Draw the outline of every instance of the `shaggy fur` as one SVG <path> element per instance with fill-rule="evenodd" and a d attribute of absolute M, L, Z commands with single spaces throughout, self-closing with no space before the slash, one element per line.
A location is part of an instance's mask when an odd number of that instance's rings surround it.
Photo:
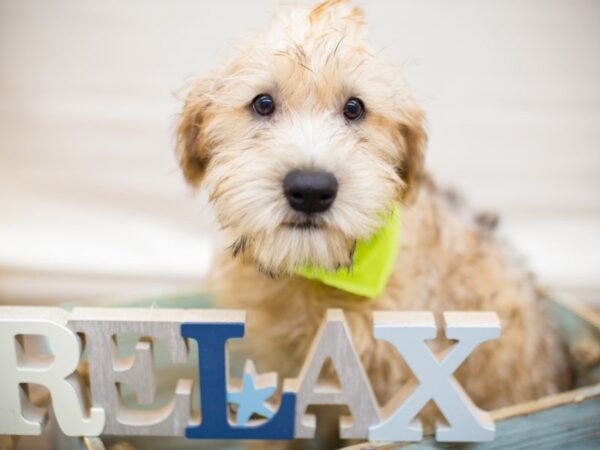
<path fill-rule="evenodd" d="M 372 310 L 432 310 L 438 317 L 448 310 L 493 310 L 499 313 L 503 329 L 501 339 L 480 346 L 456 372 L 459 380 L 480 408 L 491 409 L 557 392 L 566 380 L 567 367 L 560 342 L 536 292 L 530 275 L 493 236 L 493 221 L 466 213 L 454 196 L 442 193 L 422 170 L 426 136 L 422 114 L 396 70 L 383 62 L 367 46 L 363 36 L 363 12 L 345 1 L 328 0 L 311 9 L 289 8 L 276 17 L 271 28 L 223 68 L 200 80 L 190 91 L 179 124 L 179 155 L 185 176 L 192 185 L 204 185 L 230 247 L 217 257 L 212 277 L 219 306 L 248 309 L 247 335 L 261 371 L 276 370 L 283 377 L 295 377 L 327 308 L 344 308 L 354 340 L 380 403 L 388 400 L 412 375 L 398 354 L 387 343 L 372 338 Z M 306 263 L 332 268 L 352 265 L 352 253 L 356 240 L 370 236 L 381 224 L 382 212 L 390 210 L 397 201 L 403 204 L 400 248 L 394 271 L 382 296 L 371 301 L 293 275 L 293 269 Z M 319 228 L 292 227 L 301 217 L 286 204 L 281 181 L 291 169 L 323 169 L 336 175 L 340 189 L 332 208 L 319 217 Z M 262 92 L 273 96 L 277 108 L 272 117 L 257 116 L 249 106 L 253 98 Z M 341 111 L 348 97 L 362 98 L 367 109 L 363 120 L 347 122 Z M 431 344 L 436 351 L 448 344 L 441 337 Z M 430 419 L 436 410 L 431 408 L 422 415 Z"/>

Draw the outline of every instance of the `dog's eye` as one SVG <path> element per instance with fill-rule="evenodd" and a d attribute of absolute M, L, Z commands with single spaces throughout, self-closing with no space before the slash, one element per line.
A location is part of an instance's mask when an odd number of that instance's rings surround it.
<path fill-rule="evenodd" d="M 365 111 L 364 104 L 360 99 L 354 97 L 350 97 L 352 98 L 348 99 L 344 107 L 344 116 L 349 120 L 357 120 L 363 117 Z"/>
<path fill-rule="evenodd" d="M 251 104 L 254 111 L 258 114 L 264 116 L 272 115 L 275 110 L 275 105 L 273 99 L 270 95 L 266 94 L 260 94 L 254 98 Z"/>

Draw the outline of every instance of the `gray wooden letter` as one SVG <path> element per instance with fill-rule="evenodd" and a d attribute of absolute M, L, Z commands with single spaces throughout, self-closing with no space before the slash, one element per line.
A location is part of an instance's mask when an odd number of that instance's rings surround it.
<path fill-rule="evenodd" d="M 369 427 L 379 422 L 379 411 L 370 385 L 361 362 L 356 353 L 343 312 L 337 309 L 327 311 L 326 318 L 314 340 L 303 367 L 298 378 L 285 380 L 285 390 L 295 390 L 297 395 L 295 438 L 313 438 L 315 433 L 315 415 L 305 415 L 307 406 L 311 404 L 330 405 L 348 405 L 353 417 L 342 417 L 340 421 L 340 437 L 345 438 L 363 438 L 367 436 Z M 341 387 L 317 385 L 319 375 L 326 359 L 330 358 L 340 381 Z"/>
<path fill-rule="evenodd" d="M 183 363 L 187 361 L 188 351 L 186 343 L 180 334 L 180 322 L 198 315 L 198 311 L 189 311 L 170 309 L 127 309 L 75 308 L 67 325 L 74 331 L 84 333 L 90 366 L 89 374 L 91 389 L 92 405 L 104 408 L 106 412 L 106 424 L 103 434 L 134 435 L 182 436 L 190 416 L 192 380 L 179 380 L 176 387 L 173 400 L 166 406 L 157 410 L 131 410 L 122 403 L 117 386 L 122 383 L 132 387 L 140 404 L 147 405 L 154 401 L 155 387 L 152 346 L 150 342 L 141 340 L 136 344 L 133 356 L 125 357 L 118 355 L 116 337 L 117 333 L 132 333 L 157 339 L 166 345 L 174 363 Z"/>

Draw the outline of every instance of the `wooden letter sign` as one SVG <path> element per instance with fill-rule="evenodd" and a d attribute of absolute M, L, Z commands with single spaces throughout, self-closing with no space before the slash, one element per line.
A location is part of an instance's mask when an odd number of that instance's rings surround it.
<path fill-rule="evenodd" d="M 40 435 L 47 418 L 47 411 L 33 406 L 27 395 L 27 384 L 33 383 L 45 386 L 50 393 L 54 411 L 61 430 L 69 436 L 128 435 L 183 436 L 192 439 L 288 439 L 313 437 L 316 429 L 316 417 L 305 413 L 309 405 L 347 405 L 352 416 L 340 418 L 340 437 L 376 441 L 417 441 L 422 439 L 421 425 L 415 419 L 427 402 L 434 401 L 448 423 L 436 428 L 436 440 L 441 441 L 481 442 L 494 439 L 495 429 L 490 415 L 476 407 L 452 374 L 480 343 L 500 337 L 500 324 L 496 314 L 489 312 L 444 312 L 444 336 L 457 342 L 439 357 L 431 352 L 425 341 L 436 337 L 437 329 L 433 314 L 428 312 L 374 312 L 374 336 L 386 340 L 397 349 L 415 375 L 415 381 L 407 384 L 381 408 L 376 401 L 366 373 L 355 350 L 343 310 L 329 310 L 296 378 L 283 380 L 283 391 L 277 394 L 277 373 L 259 374 L 252 360 L 246 360 L 241 380 L 231 380 L 228 369 L 227 341 L 244 337 L 245 315 L 244 311 L 156 309 L 76 308 L 71 313 L 58 308 L 19 307 L 0 307 L 0 434 Z M 156 388 L 153 346 L 158 343 L 166 347 L 173 365 L 188 362 L 191 340 L 197 344 L 200 406 L 199 411 L 192 410 L 192 387 L 198 380 L 184 378 L 176 380 L 171 401 L 163 407 L 153 409 Z M 329 359 L 338 377 L 339 385 L 324 385 L 318 380 L 322 367 Z M 120 354 L 117 336 L 124 333 L 139 336 L 130 356 Z M 48 352 L 34 351 L 24 343 L 29 335 L 39 336 L 47 344 Z M 89 367 L 89 389 L 80 379 L 79 364 L 85 350 Z M 120 390 L 124 384 L 132 389 L 139 407 L 126 406 Z M 278 406 L 273 406 L 272 397 L 279 397 Z"/>

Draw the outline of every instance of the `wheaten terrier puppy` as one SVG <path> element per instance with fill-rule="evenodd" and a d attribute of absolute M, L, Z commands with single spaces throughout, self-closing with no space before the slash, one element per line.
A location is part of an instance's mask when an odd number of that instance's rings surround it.
<path fill-rule="evenodd" d="M 244 52 L 220 69 L 201 79 L 189 92 L 179 124 L 179 157 L 188 183 L 205 186 L 229 245 L 216 259 L 213 280 L 218 306 L 247 309 L 247 339 L 252 339 L 253 355 L 261 371 L 275 370 L 282 376 L 295 377 L 327 308 L 344 308 L 358 352 L 380 402 L 385 402 L 413 375 L 396 352 L 385 342 L 372 338 L 372 310 L 430 310 L 437 314 L 451 310 L 490 310 L 498 312 L 503 327 L 501 338 L 478 347 L 458 371 L 456 376 L 479 407 L 490 409 L 543 396 L 561 390 L 568 374 L 562 347 L 527 270 L 493 236 L 493 226 L 464 211 L 457 199 L 439 190 L 422 168 L 426 139 L 422 113 L 397 71 L 367 47 L 363 34 L 363 13 L 344 0 L 328 0 L 311 9 L 289 8 L 276 17 L 270 29 L 250 43 Z M 358 251 L 369 253 L 369 240 L 383 228 L 396 227 L 401 226 L 385 242 L 395 247 L 376 250 L 392 262 L 378 261 L 369 269 L 376 281 L 348 288 L 318 275 L 328 271 L 352 271 Z M 446 344 L 441 338 L 431 344 L 437 350 Z"/>

